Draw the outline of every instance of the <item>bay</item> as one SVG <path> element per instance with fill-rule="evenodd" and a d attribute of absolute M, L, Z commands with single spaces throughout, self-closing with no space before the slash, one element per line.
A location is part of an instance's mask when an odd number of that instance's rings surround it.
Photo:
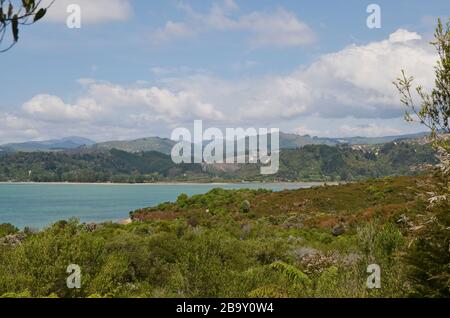
<path fill-rule="evenodd" d="M 214 188 L 235 189 L 249 188 L 254 189 L 262 188 L 277 191 L 288 189 L 308 188 L 319 184 L 315 183 L 250 183 L 228 184 L 65 184 L 27 184 L 5 183 L 0 185 L 0 223 L 10 223 L 20 228 L 27 226 L 38 229 L 60 220 L 66 220 L 72 217 L 76 217 L 82 222 L 91 222 L 118 221 L 128 218 L 129 212 L 137 209 L 156 205 L 163 202 L 174 201 L 182 193 L 189 195 L 206 193 Z"/>

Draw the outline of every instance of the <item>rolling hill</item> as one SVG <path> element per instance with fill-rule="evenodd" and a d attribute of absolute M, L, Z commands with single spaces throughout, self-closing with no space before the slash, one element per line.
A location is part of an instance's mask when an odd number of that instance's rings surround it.
<path fill-rule="evenodd" d="M 434 152 L 430 145 L 423 145 L 404 142 L 394 142 L 366 149 L 357 149 L 347 146 L 308 145 L 301 148 L 280 150 L 280 169 L 277 175 L 269 176 L 261 176 L 258 164 L 216 164 L 212 165 L 196 164 L 186 164 L 176 165 L 169 155 L 154 151 L 133 153 L 116 149 L 106 150 L 79 149 L 60 152 L 20 152 L 0 156 L 0 181 L 70 182 L 125 182 L 192 181 L 206 182 L 217 181 L 300 181 L 357 180 L 368 178 L 396 175 L 414 175 L 421 171 L 420 165 L 435 163 Z"/>
<path fill-rule="evenodd" d="M 7 144 L 0 146 L 0 150 L 3 150 L 3 152 L 31 152 L 54 151 L 61 151 L 69 149 L 74 149 L 83 146 L 90 146 L 95 144 L 95 142 L 89 139 L 81 137 L 74 136 L 70 137 L 66 137 L 61 139 L 56 139 L 41 141 L 32 141 L 20 143 L 13 143 Z"/>
<path fill-rule="evenodd" d="M 113 141 L 98 143 L 92 146 L 93 149 L 101 149 L 108 150 L 115 149 L 133 153 L 138 152 L 156 151 L 165 154 L 170 154 L 172 148 L 175 142 L 171 140 L 166 138 L 154 137 L 145 138 L 128 141 Z"/>

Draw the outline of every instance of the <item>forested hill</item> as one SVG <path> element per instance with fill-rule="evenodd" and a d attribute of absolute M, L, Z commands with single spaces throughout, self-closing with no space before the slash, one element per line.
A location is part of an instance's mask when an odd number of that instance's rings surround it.
<path fill-rule="evenodd" d="M 273 176 L 260 176 L 259 166 L 254 164 L 244 165 L 223 164 L 211 165 L 189 164 L 175 165 L 168 155 L 153 151 L 149 152 L 131 153 L 115 149 L 90 151 L 42 152 L 5 154 L 0 156 L 0 181 L 32 182 L 129 182 L 133 183 L 165 181 L 238 181 L 242 180 L 253 181 L 261 180 L 274 181 L 348 180 L 353 180 L 394 175 L 413 175 L 419 173 L 421 165 L 435 162 L 434 152 L 429 145 L 422 145 L 404 142 L 395 142 L 377 146 L 371 146 L 358 148 L 346 146 L 309 145 L 298 149 L 281 150 L 279 173 Z"/>
<path fill-rule="evenodd" d="M 94 141 L 81 137 L 72 136 L 60 139 L 41 141 L 31 141 L 20 143 L 0 144 L 0 153 L 31 152 L 56 152 L 79 148 L 94 150 L 107 150 L 116 149 L 133 153 L 151 151 L 155 151 L 170 155 L 171 150 L 176 143 L 175 141 L 166 138 L 156 137 L 150 137 L 131 140 L 111 141 L 96 143 Z M 300 148 L 307 145 L 323 145 L 334 146 L 346 144 L 353 145 L 377 145 L 400 140 L 416 140 L 429 135 L 429 133 L 422 133 L 405 135 L 378 137 L 358 137 L 336 138 L 328 138 L 305 135 L 292 134 L 280 132 L 280 149 L 293 149 Z"/>

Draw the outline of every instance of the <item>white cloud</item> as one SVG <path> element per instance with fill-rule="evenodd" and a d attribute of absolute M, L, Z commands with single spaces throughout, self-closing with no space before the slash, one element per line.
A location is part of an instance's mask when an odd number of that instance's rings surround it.
<path fill-rule="evenodd" d="M 69 14 L 67 11 L 67 7 L 71 4 L 78 4 L 81 9 L 81 20 L 82 24 L 93 24 L 114 21 L 125 21 L 132 15 L 133 11 L 129 0 L 56 0 L 49 9 L 45 17 L 45 20 L 51 22 L 65 23 Z M 43 6 L 47 5 L 52 1 L 50 0 L 43 1 Z"/>
<path fill-rule="evenodd" d="M 41 94 L 34 97 L 23 105 L 23 111 L 34 118 L 47 121 L 81 120 L 88 120 L 95 109 L 96 111 L 96 106 L 94 101 L 86 99 L 81 99 L 77 105 L 72 105 L 64 103 L 61 98 L 54 96 L 45 94 Z"/>
<path fill-rule="evenodd" d="M 418 35 L 404 30 L 399 30 L 390 35 L 389 39 L 364 45 L 352 45 L 338 52 L 325 55 L 306 69 L 297 72 L 296 78 L 307 83 L 313 93 L 315 101 L 314 107 L 309 110 L 326 117 L 340 117 L 350 115 L 363 118 L 388 117 L 398 116 L 403 109 L 398 101 L 399 97 L 392 83 L 400 74 L 400 70 L 404 69 L 414 74 L 417 82 L 429 88 L 433 84 L 434 72 L 433 67 L 438 57 L 428 43 L 413 40 L 419 39 Z"/>
<path fill-rule="evenodd" d="M 46 94 L 37 95 L 22 105 L 22 116 L 51 124 L 64 122 L 79 123 L 85 123 L 93 126 L 100 125 L 116 125 L 124 127 L 131 127 L 137 125 L 144 127 L 149 124 L 162 123 L 184 122 L 199 118 L 219 120 L 224 118 L 223 114 L 215 109 L 213 105 L 203 101 L 195 92 L 182 90 L 174 91 L 165 88 L 153 87 L 126 87 L 106 82 L 98 82 L 88 79 L 80 79 L 79 83 L 85 86 L 87 92 L 71 103 L 64 102 L 60 97 Z"/>
<path fill-rule="evenodd" d="M 405 42 L 413 40 L 421 40 L 422 38 L 420 35 L 414 32 L 410 32 L 404 29 L 398 29 L 398 30 L 390 35 L 389 40 L 392 43 Z"/>
<path fill-rule="evenodd" d="M 156 44 L 179 38 L 191 37 L 197 34 L 209 31 L 241 31 L 249 32 L 251 36 L 249 42 L 254 47 L 261 47 L 268 46 L 285 47 L 300 46 L 309 44 L 315 41 L 315 35 L 308 25 L 297 18 L 295 14 L 281 8 L 272 13 L 256 11 L 234 17 L 234 13 L 239 10 L 234 1 L 225 1 L 223 6 L 214 4 L 208 13 L 203 14 L 195 11 L 187 5 L 181 4 L 178 6 L 187 14 L 187 21 L 179 22 L 168 21 L 164 27 L 155 30 L 152 34 L 152 42 Z"/>
<path fill-rule="evenodd" d="M 313 32 L 307 24 L 297 19 L 298 18 L 294 14 L 283 9 L 278 9 L 275 14 L 271 14 L 260 12 L 255 12 L 241 17 L 238 23 L 240 29 L 246 29 L 254 32 L 254 37 L 252 37 L 251 44 L 256 47 L 269 46 L 287 47 L 290 46 L 300 46 L 309 44 L 315 41 L 315 36 Z"/>
<path fill-rule="evenodd" d="M 365 136 L 370 137 L 393 136 L 398 135 L 415 133 L 424 131 L 423 126 L 408 123 L 400 117 L 388 118 L 356 118 L 352 116 L 348 116 L 343 118 L 325 118 L 314 116 L 306 116 L 291 122 L 285 122 L 281 123 L 281 127 L 287 127 L 284 129 L 301 135 L 305 135 L 335 138 L 346 137 Z"/>
<path fill-rule="evenodd" d="M 115 112 L 129 111 L 140 112 L 144 115 L 153 115 L 160 120 L 171 122 L 177 120 L 190 119 L 196 116 L 207 119 L 212 118 L 221 118 L 224 116 L 218 111 L 216 111 L 212 105 L 202 101 L 200 97 L 194 92 L 191 92 L 182 90 L 174 91 L 158 87 L 136 88 L 129 87 L 129 88 L 109 83 L 95 83 L 89 85 L 88 94 L 89 98 L 95 100 L 97 104 L 101 105 L 106 112 L 113 110 Z"/>
<path fill-rule="evenodd" d="M 35 120 L 28 120 L 24 118 L 17 116 L 13 114 L 4 113 L 0 115 L 0 145 L 8 142 L 26 140 L 34 139 L 38 137 L 42 134 L 43 130 L 39 129 L 36 124 Z"/>

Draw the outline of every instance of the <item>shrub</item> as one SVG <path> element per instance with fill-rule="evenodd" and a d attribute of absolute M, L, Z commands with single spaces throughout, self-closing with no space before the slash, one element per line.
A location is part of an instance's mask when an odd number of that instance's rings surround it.
<path fill-rule="evenodd" d="M 2 223 L 4 224 L 0 224 L 0 237 L 3 237 L 8 235 L 15 234 L 19 231 L 18 228 L 17 228 L 11 224 L 7 223 Z"/>
<path fill-rule="evenodd" d="M 251 205 L 249 201 L 247 200 L 245 200 L 241 203 L 240 210 L 243 213 L 249 213 L 251 208 Z"/>

